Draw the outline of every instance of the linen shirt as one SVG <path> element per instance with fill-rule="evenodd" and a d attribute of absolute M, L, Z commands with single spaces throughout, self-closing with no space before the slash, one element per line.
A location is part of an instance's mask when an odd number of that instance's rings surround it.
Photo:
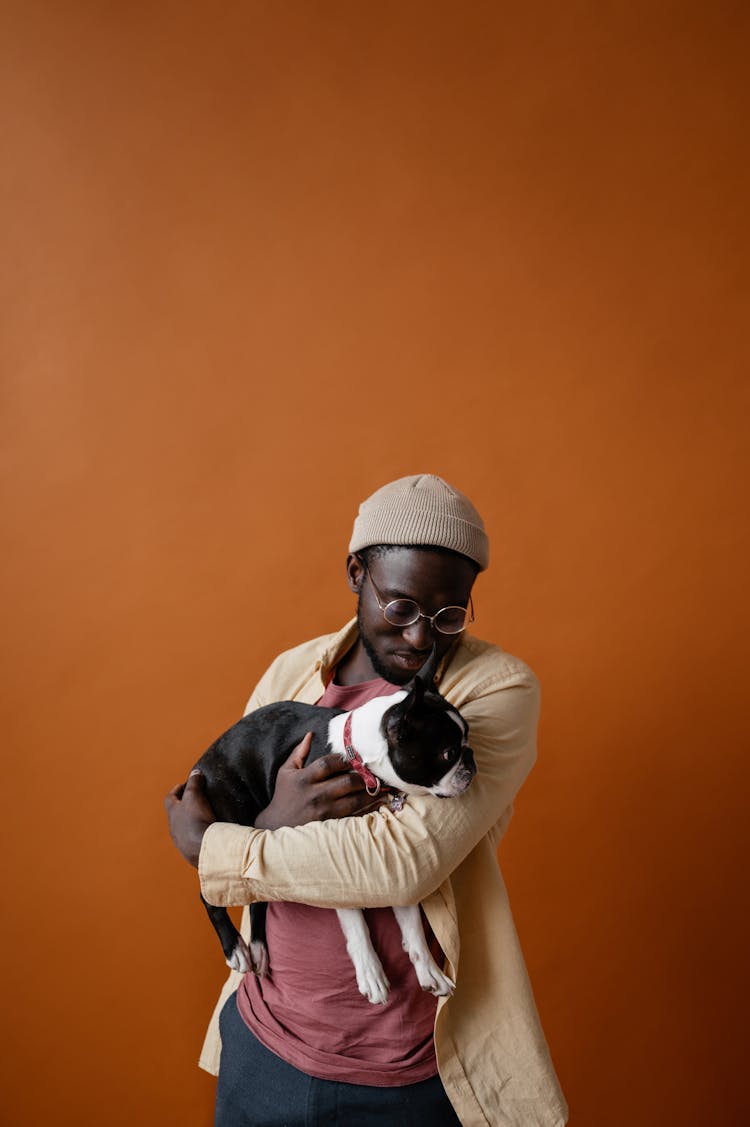
<path fill-rule="evenodd" d="M 435 1047 L 441 1079 L 463 1127 L 560 1127 L 567 1122 L 567 1109 L 543 1034 L 495 851 L 512 815 L 512 801 L 535 761 L 540 687 L 531 669 L 517 658 L 464 632 L 442 661 L 435 678 L 441 693 L 465 716 L 478 775 L 464 794 L 446 801 L 430 796 L 411 796 L 398 814 L 385 807 L 366 815 L 268 831 L 216 822 L 204 834 L 199 863 L 202 894 L 211 905 L 247 905 L 256 901 L 291 901 L 329 908 L 421 904 L 446 958 L 446 973 L 457 983 L 453 997 L 440 999 L 435 1022 Z M 355 619 L 341 631 L 310 641 L 279 656 L 260 680 L 245 711 L 286 698 L 315 704 L 339 661 L 358 637 Z M 217 1003 L 201 1054 L 200 1065 L 216 1075 L 220 1057 L 218 1013 L 241 979 L 232 970 Z M 245 911 L 241 930 L 247 939 L 249 922 Z"/>

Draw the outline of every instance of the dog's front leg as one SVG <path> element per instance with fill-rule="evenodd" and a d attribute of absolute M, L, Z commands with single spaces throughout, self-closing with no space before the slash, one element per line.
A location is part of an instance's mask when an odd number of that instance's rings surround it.
<path fill-rule="evenodd" d="M 355 969 L 359 992 L 374 1004 L 384 1004 L 388 998 L 390 984 L 377 954 L 374 949 L 363 913 L 360 909 L 337 909 L 337 915 L 345 937 L 347 950 Z"/>
<path fill-rule="evenodd" d="M 455 988 L 454 982 L 442 972 L 433 959 L 427 943 L 418 906 L 393 907 L 401 932 L 403 949 L 408 953 L 421 987 L 437 996 L 450 996 Z"/>

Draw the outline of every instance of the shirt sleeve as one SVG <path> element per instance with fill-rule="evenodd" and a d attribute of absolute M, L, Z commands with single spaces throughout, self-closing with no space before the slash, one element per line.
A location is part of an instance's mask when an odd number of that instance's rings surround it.
<path fill-rule="evenodd" d="M 488 684 L 476 698 L 461 706 L 478 771 L 469 789 L 460 797 L 411 796 L 398 815 L 385 808 L 364 816 L 317 822 L 270 831 L 217 822 L 205 832 L 198 865 L 204 899 L 215 905 L 245 905 L 257 901 L 288 901 L 323 907 L 373 907 L 418 903 L 440 886 L 482 838 L 501 822 L 507 824 L 514 798 L 535 762 L 540 686 L 528 667 Z M 248 707 L 264 702 L 261 681 Z"/>

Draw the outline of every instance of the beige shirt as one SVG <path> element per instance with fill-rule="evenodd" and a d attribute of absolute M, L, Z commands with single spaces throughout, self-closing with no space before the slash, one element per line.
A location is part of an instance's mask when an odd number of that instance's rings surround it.
<path fill-rule="evenodd" d="M 364 816 L 267 831 L 218 822 L 208 828 L 202 844 L 199 866 L 202 894 L 214 905 L 247 905 L 255 901 L 293 901 L 321 907 L 371 907 L 420 903 L 447 958 L 446 971 L 457 984 L 453 998 L 440 999 L 434 1029 L 440 1077 L 464 1127 L 561 1127 L 567 1120 L 567 1110 L 543 1035 L 495 853 L 511 816 L 513 799 L 535 761 L 540 686 L 531 670 L 519 659 L 464 633 L 444 658 L 437 677 L 441 693 L 460 710 L 469 725 L 469 741 L 475 755 L 477 775 L 465 794 L 449 800 L 411 796 L 399 814 L 384 808 Z M 279 656 L 260 680 L 246 711 L 287 698 L 314 704 L 322 694 L 336 664 L 357 638 L 354 620 L 339 633 L 316 639 Z M 217 1014 L 241 977 L 232 971 L 216 1006 L 201 1055 L 201 1067 L 217 1074 L 220 1052 Z M 247 938 L 247 911 L 241 929 Z"/>

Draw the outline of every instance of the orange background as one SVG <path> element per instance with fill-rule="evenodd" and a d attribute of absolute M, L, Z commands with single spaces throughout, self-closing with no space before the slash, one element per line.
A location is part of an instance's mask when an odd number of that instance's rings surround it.
<path fill-rule="evenodd" d="M 2 445 L 4 625 L 3 1122 L 14 1125 L 209 1125 L 214 1084 L 193 1063 L 224 966 L 197 899 L 196 877 L 169 845 L 161 798 L 214 737 L 238 716 L 259 673 L 279 649 L 339 625 L 353 609 L 342 567 L 356 503 L 385 481 L 409 472 L 438 472 L 474 498 L 492 534 L 493 566 L 477 583 L 477 633 L 523 655 L 542 676 L 544 701 L 539 763 L 521 795 L 501 858 L 540 1010 L 576 1127 L 732 1127 L 746 1116 L 743 987 L 750 938 L 738 910 L 747 815 L 745 671 L 747 332 L 747 6 L 736 3 L 244 3 L 47 3 L 4 5 L 2 44 Z"/>

